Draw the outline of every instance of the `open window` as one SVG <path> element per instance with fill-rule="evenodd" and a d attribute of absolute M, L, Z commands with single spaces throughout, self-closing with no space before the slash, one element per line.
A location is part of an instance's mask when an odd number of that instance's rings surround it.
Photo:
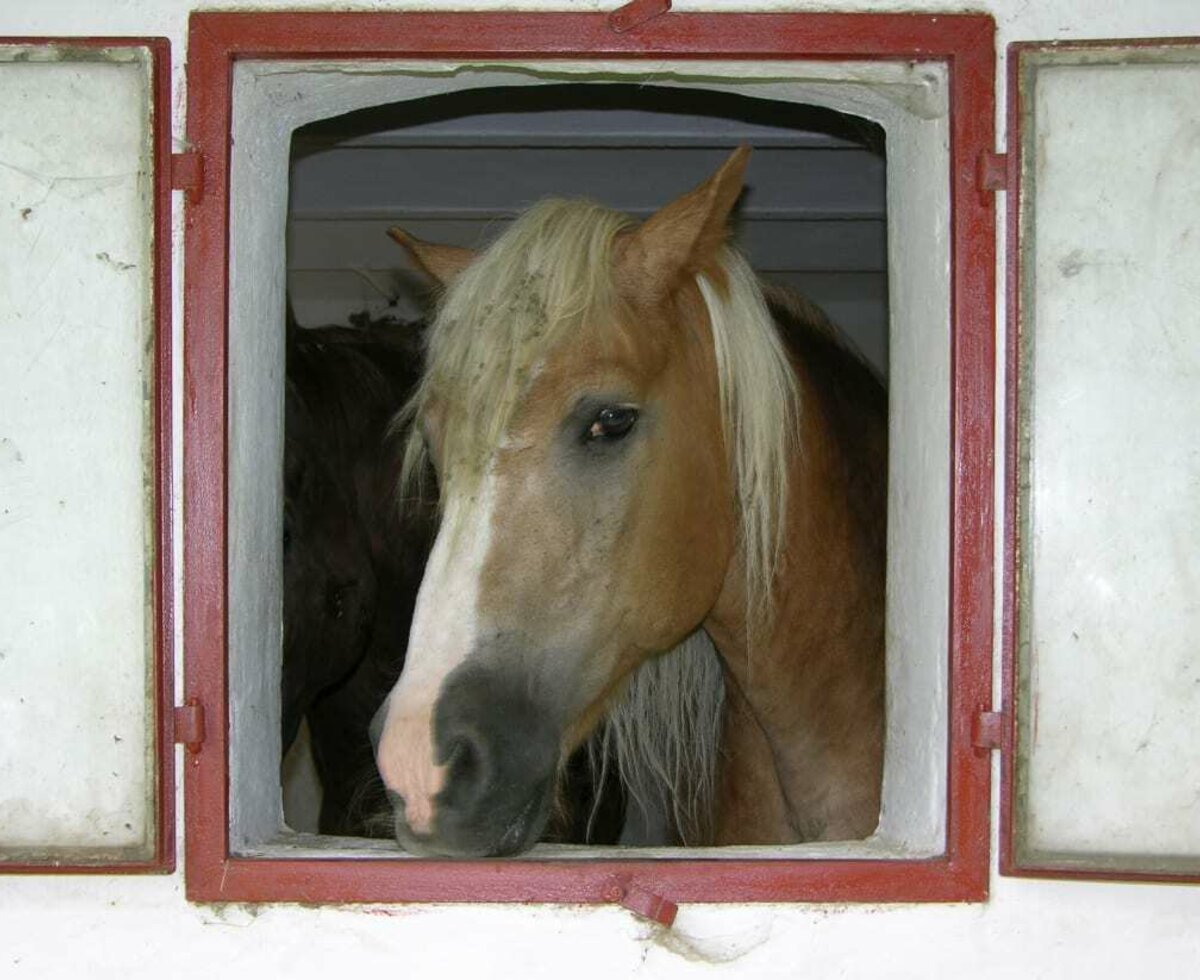
<path fill-rule="evenodd" d="M 922 19 L 867 18 L 875 32 L 864 47 L 861 18 L 745 18 L 754 29 L 740 38 L 720 16 L 688 20 L 700 34 L 663 35 L 652 66 L 601 18 L 539 16 L 531 33 L 522 18 L 473 16 L 455 21 L 474 42 L 468 51 L 419 17 L 337 19 L 347 32 L 331 45 L 325 17 L 199 15 L 193 15 L 191 135 L 205 159 L 205 188 L 189 215 L 189 376 L 198 384 L 187 414 L 189 494 L 202 496 L 192 512 L 209 530 L 191 549 L 188 591 L 203 607 L 189 622 L 189 689 L 210 711 L 209 737 L 189 768 L 189 893 L 198 898 L 446 899 L 465 893 L 484 899 L 611 901 L 615 884 L 684 900 L 966 898 L 981 896 L 986 874 L 987 757 L 968 743 L 971 714 L 988 702 L 991 306 L 967 301 L 990 294 L 991 205 L 964 164 L 990 143 L 991 27 L 985 17 Z M 397 219 L 444 220 L 458 201 L 488 202 L 455 215 L 467 240 L 478 230 L 468 226 L 549 191 L 585 193 L 584 174 L 601 183 L 591 192 L 633 212 L 651 209 L 705 175 L 685 170 L 688 155 L 712 160 L 742 138 L 762 146 L 742 222 L 751 254 L 770 255 L 849 327 L 860 326 L 857 343 L 890 377 L 887 745 L 880 827 L 867 842 L 658 852 L 539 846 L 530 856 L 498 865 L 411 859 L 389 842 L 296 834 L 283 820 L 279 776 L 284 305 L 289 281 L 298 320 L 330 319 L 340 284 L 354 283 L 339 309 L 404 302 L 399 256 L 382 231 Z M 452 161 L 489 154 L 499 158 L 490 180 L 445 180 Z M 575 160 L 542 188 L 528 142 Z M 532 37 L 583 28 L 568 51 L 542 61 Z M 787 250 L 802 251 L 804 232 L 828 235 L 817 247 L 830 266 L 808 270 Z M 599 105 L 626 114 L 614 148 L 599 122 Z M 408 177 L 397 181 L 388 170 L 389 151 Z M 634 167 L 645 181 L 610 180 Z M 663 139 L 647 138 L 647 114 Z M 437 215 L 436 194 L 452 195 Z"/>
<path fill-rule="evenodd" d="M 338 447 L 344 440 L 311 417 L 313 411 L 354 418 L 373 444 L 364 448 L 377 467 L 395 469 L 396 454 L 380 450 L 388 424 L 421 367 L 421 333 L 433 299 L 430 281 L 386 233 L 393 224 L 423 240 L 478 248 L 502 234 L 516 214 L 545 195 L 584 196 L 644 220 L 660 203 L 712 170 L 734 145 L 754 145 L 747 192 L 737 214 L 736 240 L 760 275 L 817 301 L 881 378 L 887 374 L 887 234 L 885 132 L 870 120 L 826 109 L 689 83 L 657 86 L 612 79 L 511 84 L 511 75 L 501 84 L 480 85 L 467 76 L 454 89 L 320 119 L 293 132 L 289 175 L 286 295 L 299 329 L 288 336 L 289 380 L 285 401 L 283 706 L 285 823 L 292 829 L 380 834 L 391 824 L 367 738 L 366 723 L 403 656 L 407 610 L 420 580 L 408 568 L 423 557 L 429 530 L 415 513 L 394 524 L 394 550 L 416 551 L 417 555 L 368 554 L 374 533 L 352 533 L 353 516 L 316 487 L 328 455 L 318 452 L 319 440 Z M 593 819 L 595 774 L 580 754 L 574 764 L 572 821 L 551 828 L 551 837 L 616 842 L 621 803 L 612 781 Z M 377 511 L 394 496 L 395 479 L 369 482 L 375 500 L 355 492 L 357 510 Z M 365 400 L 351 364 L 379 369 L 384 386 Z M 347 514 L 335 533 L 367 543 L 358 549 L 329 542 L 334 511 Z M 309 725 L 288 748 L 299 704 L 311 705 Z M 348 656 L 334 659 L 322 637 L 337 635 Z M 380 577 L 400 612 L 381 611 Z M 338 556 L 334 562 L 312 562 L 312 552 Z M 348 403 L 334 412 L 328 398 Z"/>
<path fill-rule="evenodd" d="M 388 579 L 389 599 L 374 590 L 374 603 L 410 606 L 420 579 L 406 565 L 420 561 L 429 542 L 425 522 L 397 521 L 393 549 L 419 553 L 408 559 L 390 554 L 368 556 L 368 547 L 337 558 L 343 566 L 361 554 L 361 569 L 312 567 L 309 552 L 338 553 L 320 517 L 342 509 L 312 487 L 318 455 L 311 412 L 333 387 L 344 418 L 371 399 L 349 371 L 355 353 L 384 373 L 379 410 L 357 424 L 372 432 L 375 465 L 395 471 L 397 453 L 378 452 L 391 419 L 420 370 L 422 323 L 430 312 L 430 281 L 386 233 L 390 225 L 429 241 L 478 248 L 502 234 L 514 216 L 545 195 L 584 196 L 645 220 L 661 203 L 712 172 L 732 147 L 755 147 L 736 220 L 736 241 L 765 280 L 811 298 L 837 322 L 847 344 L 885 379 L 888 361 L 886 141 L 883 128 L 861 116 L 747 93 L 746 86 L 726 83 L 725 91 L 699 81 L 631 85 L 615 72 L 610 80 L 573 81 L 569 73 L 513 85 L 514 73 L 463 74 L 442 94 L 410 98 L 319 120 L 294 131 L 289 172 L 287 298 L 297 324 L 288 340 L 289 371 L 284 436 L 284 752 L 298 702 L 311 703 L 309 730 L 326 784 L 323 825 L 327 831 L 373 829 L 372 815 L 387 815 L 382 793 L 371 790 L 375 768 L 365 730 L 373 709 L 404 656 L 405 619 L 370 609 L 371 580 Z M 300 793 L 301 779 L 285 778 L 285 824 L 296 830 L 314 827 L 315 795 Z M 329 644 L 313 641 L 327 632 L 351 637 L 336 646 L 367 648 L 377 667 L 330 657 Z M 580 840 L 599 837 L 615 842 L 616 813 L 598 827 L 584 812 L 572 829 Z M 396 493 L 394 477 L 367 484 L 379 500 L 361 500 L 357 509 L 384 511 Z M 303 758 L 303 738 L 284 766 L 289 774 Z M 360 729 L 357 752 L 347 745 L 347 723 Z M 593 784 L 596 775 L 579 758 L 578 779 Z M 929 792 L 912 777 L 895 782 L 912 792 Z M 391 81 L 401 95 L 411 81 L 402 71 Z M 583 810 L 593 801 L 581 785 L 576 803 Z M 373 627 L 348 624 L 357 615 L 370 616 Z M 900 581 L 922 578 L 914 570 L 898 573 Z M 349 515 L 337 533 L 351 538 Z M 321 324 L 361 324 L 355 331 Z M 345 371 L 344 397 L 335 380 Z M 318 671 L 307 662 L 315 658 L 327 669 Z"/>

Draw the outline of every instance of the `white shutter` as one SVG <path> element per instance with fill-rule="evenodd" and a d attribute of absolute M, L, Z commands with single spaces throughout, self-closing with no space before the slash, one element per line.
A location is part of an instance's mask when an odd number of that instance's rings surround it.
<path fill-rule="evenodd" d="M 1013 92 L 1020 141 L 1020 206 L 1017 514 L 1016 725 L 1012 857 L 1016 868 L 1180 877 L 1200 872 L 1200 48 L 1189 44 L 1148 43 L 1017 48 Z"/>
<path fill-rule="evenodd" d="M 164 854 L 159 836 L 160 758 L 155 695 L 159 688 L 158 561 L 156 270 L 155 64 L 149 46 L 62 42 L 52 44 L 0 43 L 0 870 L 21 865 L 152 864 Z"/>

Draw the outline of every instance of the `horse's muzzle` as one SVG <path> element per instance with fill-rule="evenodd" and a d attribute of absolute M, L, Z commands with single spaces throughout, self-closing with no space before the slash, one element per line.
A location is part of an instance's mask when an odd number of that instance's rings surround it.
<path fill-rule="evenodd" d="M 403 798 L 389 791 L 395 813 L 395 837 L 404 850 L 423 856 L 492 857 L 512 855 L 528 849 L 540 838 L 554 803 L 561 729 L 552 710 L 529 695 L 525 681 L 506 680 L 494 670 L 467 663 L 448 676 L 434 710 L 434 749 L 438 764 L 445 767 L 445 781 L 436 797 L 431 830 L 426 834 L 416 834 L 406 821 Z M 372 739 L 376 746 L 383 728 L 384 708 L 372 723 Z"/>

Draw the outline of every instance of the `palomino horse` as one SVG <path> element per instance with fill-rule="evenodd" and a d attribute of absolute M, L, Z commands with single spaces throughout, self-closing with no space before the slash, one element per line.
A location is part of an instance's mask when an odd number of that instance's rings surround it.
<path fill-rule="evenodd" d="M 412 402 L 406 472 L 433 461 L 442 491 L 439 529 L 417 600 L 405 669 L 373 724 L 377 764 L 395 808 L 395 833 L 402 847 L 423 854 L 496 855 L 518 852 L 535 842 L 550 808 L 560 763 L 616 703 L 619 768 L 668 780 L 679 837 L 689 844 L 766 843 L 863 838 L 879 821 L 883 743 L 886 400 L 880 381 L 838 342 L 825 317 L 798 297 L 768 299 L 744 260 L 724 243 L 749 151 L 741 147 L 710 179 L 641 223 L 588 202 L 544 201 L 525 213 L 483 254 L 421 242 L 393 230 L 418 263 L 447 286 L 429 337 L 425 374 Z"/>

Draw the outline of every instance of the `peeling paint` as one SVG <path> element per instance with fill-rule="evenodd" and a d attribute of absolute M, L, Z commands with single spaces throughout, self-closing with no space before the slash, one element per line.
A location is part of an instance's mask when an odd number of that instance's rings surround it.
<path fill-rule="evenodd" d="M 639 939 L 647 950 L 651 947 L 661 949 L 688 962 L 721 965 L 734 963 L 768 943 L 771 939 L 773 918 L 770 912 L 761 912 L 749 927 L 738 929 L 726 927 L 715 929 L 697 924 L 688 927 L 686 909 L 672 928 L 654 924 L 648 925 L 646 931 Z"/>
<path fill-rule="evenodd" d="M 24 462 L 24 457 L 19 447 L 14 441 L 7 437 L 0 437 L 0 466 L 20 464 Z"/>
<path fill-rule="evenodd" d="M 110 266 L 117 271 L 127 271 L 138 268 L 136 263 L 123 262 L 115 259 L 109 255 L 106 251 L 96 252 L 95 258 L 100 261 Z"/>

